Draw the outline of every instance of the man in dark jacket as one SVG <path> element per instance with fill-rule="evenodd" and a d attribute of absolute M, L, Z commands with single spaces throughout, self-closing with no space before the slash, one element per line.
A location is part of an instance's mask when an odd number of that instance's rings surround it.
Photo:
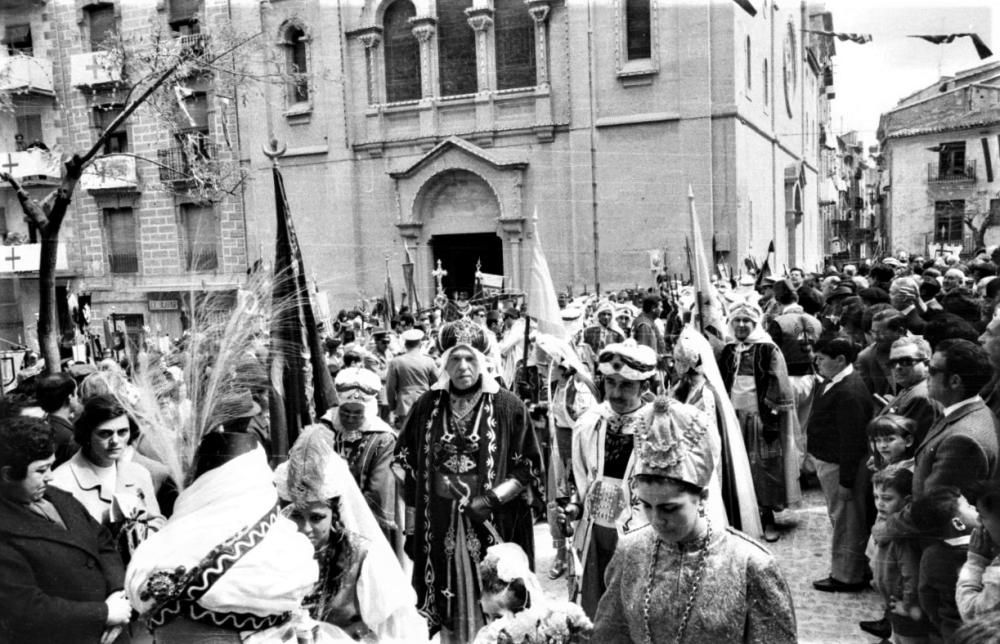
<path fill-rule="evenodd" d="M 865 548 L 868 532 L 864 516 L 864 496 L 867 492 L 867 470 L 864 465 L 867 454 L 866 427 L 873 414 L 873 400 L 860 376 L 854 371 L 855 347 L 851 341 L 842 338 L 819 341 L 816 347 L 816 367 L 824 382 L 818 384 L 807 431 L 808 450 L 815 460 L 818 478 L 825 496 L 833 529 L 831 571 L 829 577 L 812 583 L 816 589 L 827 592 L 857 592 L 865 589 L 864 576 L 866 568 Z"/>
<path fill-rule="evenodd" d="M 106 633 L 128 624 L 132 608 L 122 592 L 124 568 L 109 532 L 94 520 L 83 506 L 67 493 L 48 486 L 54 456 L 51 430 L 43 420 L 29 417 L 9 417 L 0 421 L 0 640 L 24 644 L 57 642 L 98 643 Z"/>
<path fill-rule="evenodd" d="M 77 384 L 68 373 L 57 373 L 43 376 L 38 379 L 36 394 L 40 407 L 47 413 L 46 418 L 53 431 L 55 454 L 54 468 L 69 460 L 79 448 L 74 439 L 74 429 L 73 422 L 80 412 L 82 408 L 77 395 Z"/>

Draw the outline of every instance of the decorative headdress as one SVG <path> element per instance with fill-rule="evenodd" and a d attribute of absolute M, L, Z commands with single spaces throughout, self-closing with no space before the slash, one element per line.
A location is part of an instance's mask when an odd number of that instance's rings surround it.
<path fill-rule="evenodd" d="M 707 486 L 714 470 L 715 463 L 708 437 L 709 423 L 706 414 L 695 407 L 661 396 L 653 402 L 651 421 L 647 423 L 648 429 L 637 449 L 635 474 L 653 475 L 678 480 L 703 489 Z"/>
<path fill-rule="evenodd" d="M 756 304 L 746 300 L 733 303 L 729 310 L 729 321 L 739 317 L 746 317 L 751 319 L 759 326 L 763 318 L 763 313 L 760 307 Z"/>
<path fill-rule="evenodd" d="M 366 405 L 375 400 L 382 386 L 380 378 L 377 374 L 369 369 L 361 367 L 350 367 L 339 370 L 334 384 L 340 404 L 351 402 L 359 402 Z"/>
<path fill-rule="evenodd" d="M 657 359 L 656 353 L 651 348 L 644 345 L 638 345 L 632 338 L 620 343 L 609 344 L 602 350 L 598 357 L 599 371 L 605 375 L 617 374 L 629 380 L 638 381 L 646 380 L 655 375 Z"/>
<path fill-rule="evenodd" d="M 302 506 L 315 502 L 324 502 L 332 498 L 342 497 L 346 482 L 354 480 L 345 461 L 336 452 L 333 433 L 323 425 L 309 425 L 296 441 L 289 452 L 288 461 L 279 465 L 274 472 L 274 481 L 279 497 L 298 506 Z"/>
<path fill-rule="evenodd" d="M 515 543 L 501 543 L 487 548 L 484 562 L 494 562 L 498 578 L 508 584 L 517 579 L 521 579 L 527 591 L 530 604 L 533 608 L 538 608 L 538 602 L 544 601 L 545 595 L 537 576 L 533 573 L 527 556 L 523 549 Z"/>
<path fill-rule="evenodd" d="M 602 300 L 598 305 L 595 312 L 595 315 L 599 315 L 605 312 L 609 313 L 614 315 L 614 308 L 611 303 L 607 300 Z"/>
<path fill-rule="evenodd" d="M 488 350 L 488 342 L 483 327 L 469 319 L 463 318 L 443 325 L 439 333 L 439 343 L 442 350 L 446 351 L 460 345 L 464 345 L 472 348 L 481 353 Z"/>

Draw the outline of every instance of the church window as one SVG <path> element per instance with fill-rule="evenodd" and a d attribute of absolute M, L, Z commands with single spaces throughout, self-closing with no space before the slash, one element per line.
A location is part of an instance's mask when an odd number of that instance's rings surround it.
<path fill-rule="evenodd" d="M 308 76 L 308 37 L 302 29 L 295 25 L 289 25 L 284 32 L 283 44 L 285 48 L 286 68 L 289 79 L 287 90 L 287 101 L 289 105 L 308 102 L 310 97 L 310 90 Z"/>
<path fill-rule="evenodd" d="M 411 29 L 410 21 L 415 15 L 415 8 L 410 0 L 396 0 L 385 11 L 383 18 L 384 51 L 386 86 L 386 101 L 394 102 L 418 100 L 421 95 L 420 53 L 419 44 Z"/>
<path fill-rule="evenodd" d="M 496 60 L 497 88 L 501 90 L 528 87 L 532 87 L 536 84 L 535 31 L 534 22 L 522 0 L 495 0 L 494 29 Z"/>
<path fill-rule="evenodd" d="M 471 8 L 471 0 L 438 0 L 437 5 L 437 31 L 440 89 L 440 96 L 451 96 L 476 93 L 477 87 L 476 50 L 475 33 L 468 23 L 465 9 Z"/>
<path fill-rule="evenodd" d="M 626 0 L 626 42 L 627 60 L 651 59 L 651 21 L 650 0 Z"/>

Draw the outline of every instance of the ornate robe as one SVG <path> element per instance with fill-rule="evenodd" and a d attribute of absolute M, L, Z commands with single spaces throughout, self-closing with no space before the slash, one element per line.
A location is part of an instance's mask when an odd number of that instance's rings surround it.
<path fill-rule="evenodd" d="M 704 572 L 693 600 L 690 616 L 682 640 L 683 644 L 794 644 L 797 640 L 795 616 L 789 588 L 773 556 L 762 546 L 733 528 L 715 531 L 709 543 Z M 599 605 L 591 641 L 612 644 L 675 643 L 697 574 L 700 550 L 660 541 L 652 528 L 647 527 L 623 537 L 608 569 L 608 588 Z M 651 586 L 648 619 L 644 618 L 644 597 Z"/>
<path fill-rule="evenodd" d="M 482 624 L 478 567 L 488 547 L 498 542 L 490 527 L 494 527 L 501 540 L 519 544 L 533 562 L 533 525 L 529 499 L 541 500 L 543 466 L 540 450 L 524 404 L 510 392 L 483 393 L 470 414 L 471 421 L 461 430 L 455 430 L 450 409 L 450 391 L 434 388 L 416 401 L 397 440 L 396 460 L 405 474 L 403 493 L 407 506 L 415 509 L 413 585 L 417 593 L 417 608 L 427 619 L 433 631 L 443 626 L 461 641 L 470 641 Z M 493 511 L 490 525 L 473 522 L 461 510 L 462 495 L 470 498 L 483 494 L 510 477 L 519 480 L 526 492 Z"/>

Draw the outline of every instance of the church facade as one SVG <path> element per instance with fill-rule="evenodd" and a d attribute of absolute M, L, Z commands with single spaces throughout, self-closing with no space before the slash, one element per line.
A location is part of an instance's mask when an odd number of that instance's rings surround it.
<path fill-rule="evenodd" d="M 425 306 L 434 295 L 433 271 L 440 260 L 448 291 L 470 290 L 476 270 L 504 276 L 506 288 L 523 289 L 530 264 L 525 242 L 539 233 L 557 289 L 590 292 L 652 283 L 650 252 L 664 253 L 667 272 L 688 275 L 685 245 L 691 234 L 687 191 L 692 188 L 707 251 L 737 270 L 749 254 L 761 259 L 773 239 L 779 265 L 815 267 L 822 261 L 817 187 L 820 128 L 828 118 L 832 46 L 802 30 L 832 25 L 821 7 L 799 3 L 754 2 L 755 16 L 734 2 L 686 3 L 657 0 L 612 0 L 586 3 L 549 0 L 371 0 L 335 4 L 313 0 L 282 0 L 260 9 L 235 11 L 234 19 L 241 28 L 257 28 L 286 53 L 287 69 L 298 73 L 294 82 L 241 97 L 240 149 L 256 175 L 247 199 L 249 249 L 258 248 L 266 262 L 274 227 L 269 163 L 261 150 L 273 138 L 287 148 L 281 162 L 306 263 L 335 308 L 382 294 L 387 271 L 398 286 L 407 252 L 413 261 L 417 297 Z"/>

